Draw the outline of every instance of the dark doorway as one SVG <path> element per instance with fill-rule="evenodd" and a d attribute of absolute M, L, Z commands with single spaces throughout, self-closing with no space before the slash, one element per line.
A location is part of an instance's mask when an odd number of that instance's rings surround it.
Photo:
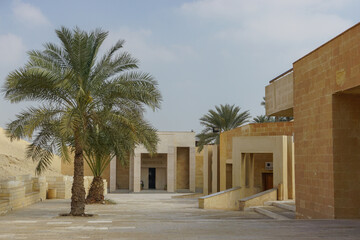
<path fill-rule="evenodd" d="M 263 189 L 263 191 L 265 191 L 273 188 L 273 173 L 262 173 Z"/>
<path fill-rule="evenodd" d="M 149 168 L 149 189 L 155 189 L 156 187 L 156 168 Z"/>

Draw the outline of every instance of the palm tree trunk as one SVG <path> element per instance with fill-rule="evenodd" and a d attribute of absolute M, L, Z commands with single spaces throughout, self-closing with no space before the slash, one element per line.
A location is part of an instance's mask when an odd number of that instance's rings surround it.
<path fill-rule="evenodd" d="M 103 196 L 104 190 L 104 185 L 103 180 L 101 176 L 98 176 L 94 177 L 90 188 L 89 193 L 86 199 L 86 203 L 90 204 L 95 203 L 102 203 L 104 200 L 104 194 Z"/>
<path fill-rule="evenodd" d="M 75 148 L 74 169 L 74 176 L 72 188 L 71 206 L 71 210 L 70 215 L 77 216 L 81 216 L 85 215 L 85 198 L 84 177 L 84 169 L 83 150 L 80 144 L 79 145 L 79 141 L 75 140 Z"/>

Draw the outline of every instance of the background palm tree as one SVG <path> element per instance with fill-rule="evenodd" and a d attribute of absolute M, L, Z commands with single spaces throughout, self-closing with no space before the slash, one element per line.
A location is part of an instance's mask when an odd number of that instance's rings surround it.
<path fill-rule="evenodd" d="M 25 66 L 10 73 L 7 78 L 4 89 L 6 98 L 12 102 L 18 102 L 28 100 L 41 102 L 40 106 L 29 108 L 18 115 L 16 120 L 7 125 L 7 131 L 12 140 L 27 137 L 33 139 L 27 153 L 33 160 L 38 162 L 36 171 L 40 173 L 50 165 L 54 153 L 59 153 L 63 159 L 69 159 L 68 147 L 74 152 L 74 179 L 72 189 L 71 208 L 70 215 L 80 216 L 85 214 L 84 163 L 84 151 L 90 128 L 97 125 L 102 128 L 109 124 L 116 125 L 122 125 L 132 129 L 136 127 L 128 116 L 132 116 L 142 113 L 145 105 L 153 109 L 159 108 L 161 97 L 156 81 L 149 74 L 134 71 L 138 66 L 138 61 L 125 52 L 119 52 L 125 41 L 119 41 L 100 58 L 98 58 L 98 50 L 109 33 L 98 29 L 88 33 L 77 28 L 70 30 L 62 26 L 56 33 L 62 45 L 50 43 L 45 44 L 43 51 L 34 50 L 29 52 L 29 61 Z"/>
<path fill-rule="evenodd" d="M 262 115 L 255 117 L 253 120 L 253 122 L 257 123 L 270 122 L 278 122 L 289 121 L 293 120 L 293 117 L 287 117 L 271 116 Z M 263 97 L 263 101 L 259 104 L 265 108 L 266 108 L 266 104 L 265 97 Z"/>
<path fill-rule="evenodd" d="M 260 123 L 271 122 L 275 122 L 275 118 L 271 116 L 261 115 L 257 116 L 253 118 L 253 123 Z"/>
<path fill-rule="evenodd" d="M 230 130 L 240 126 L 248 122 L 250 117 L 249 111 L 240 112 L 240 107 L 233 105 L 226 104 L 226 105 L 215 106 L 215 110 L 209 110 L 207 114 L 200 118 L 200 124 L 205 127 L 200 134 L 196 135 L 198 139 L 198 151 L 200 152 L 203 148 L 204 145 L 211 144 L 216 143 L 214 144 L 219 144 L 219 136 L 221 132 Z"/>
<path fill-rule="evenodd" d="M 87 203 L 101 203 L 104 199 L 104 186 L 102 176 L 102 174 L 109 164 L 112 159 L 115 158 L 123 165 L 127 165 L 129 160 L 129 156 L 133 151 L 136 145 L 139 144 L 143 144 L 150 154 L 154 154 L 156 151 L 157 144 L 159 140 L 155 129 L 150 126 L 140 115 L 133 119 L 136 125 L 135 132 L 121 125 L 117 125 L 113 126 L 109 125 L 104 128 L 97 126 L 91 129 L 89 135 L 85 149 L 85 159 L 92 172 L 94 177 L 86 200 Z"/>

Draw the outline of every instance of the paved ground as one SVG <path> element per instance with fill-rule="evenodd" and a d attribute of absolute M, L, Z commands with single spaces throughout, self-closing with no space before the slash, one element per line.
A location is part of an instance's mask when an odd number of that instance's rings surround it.
<path fill-rule="evenodd" d="M 69 212 L 69 201 L 61 200 L 49 200 L 21 209 L 0 217 L 0 239 L 227 239 L 292 239 L 360 239 L 360 221 L 340 220 L 316 220 L 312 221 L 298 220 L 280 221 L 268 219 L 261 215 L 253 212 L 226 211 L 212 210 L 202 210 L 197 208 L 197 201 L 192 199 L 171 199 L 171 194 L 111 194 L 107 197 L 116 200 L 118 205 L 99 205 L 87 206 L 87 212 L 97 214 L 95 217 L 86 218 L 78 217 L 59 217 L 58 214 Z"/>

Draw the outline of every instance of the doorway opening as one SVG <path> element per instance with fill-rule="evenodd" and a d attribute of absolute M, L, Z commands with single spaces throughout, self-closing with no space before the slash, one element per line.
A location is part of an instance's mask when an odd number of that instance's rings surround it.
<path fill-rule="evenodd" d="M 156 168 L 149 168 L 149 189 L 156 189 Z"/>
<path fill-rule="evenodd" d="M 264 191 L 268 190 L 273 188 L 273 173 L 262 173 L 263 190 Z"/>

